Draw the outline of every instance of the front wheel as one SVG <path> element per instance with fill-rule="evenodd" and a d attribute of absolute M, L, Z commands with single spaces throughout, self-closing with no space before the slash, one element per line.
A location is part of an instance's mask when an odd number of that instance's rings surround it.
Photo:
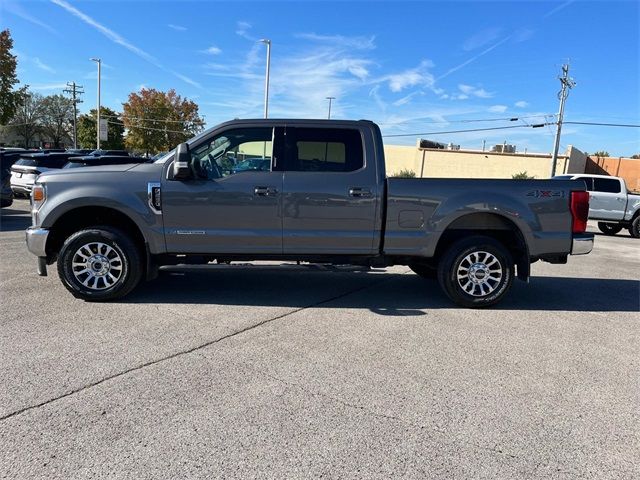
<path fill-rule="evenodd" d="M 601 232 L 607 235 L 615 235 L 621 231 L 622 230 L 622 226 L 617 224 L 613 224 L 604 222 L 598 222 L 598 227 Z"/>
<path fill-rule="evenodd" d="M 65 242 L 60 251 L 57 266 L 59 275 L 64 285 L 75 297 L 90 301 L 102 301 L 120 298 L 126 295 L 138 284 L 142 277 L 143 265 L 140 252 L 131 238 L 123 232 L 110 226 L 100 226 L 79 231 L 70 236 Z"/>
<path fill-rule="evenodd" d="M 512 284 L 514 275 L 514 264 L 510 252 L 499 242 L 490 237 L 480 236 L 474 236 L 459 241 L 452 245 L 440 261 L 438 267 L 438 280 L 445 293 L 458 305 L 469 308 L 479 308 L 491 306 L 499 302 L 509 290 Z"/>

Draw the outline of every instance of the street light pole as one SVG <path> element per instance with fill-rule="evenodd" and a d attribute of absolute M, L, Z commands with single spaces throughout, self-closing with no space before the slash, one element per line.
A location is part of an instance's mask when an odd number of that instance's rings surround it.
<path fill-rule="evenodd" d="M 97 58 L 92 58 L 89 60 L 96 62 L 98 66 L 97 89 L 97 121 L 96 125 L 97 129 L 96 139 L 97 149 L 100 150 L 100 119 L 101 97 L 101 59 Z"/>
<path fill-rule="evenodd" d="M 328 119 L 332 118 L 331 117 L 331 110 L 332 100 L 336 98 L 334 97 L 330 96 L 325 98 L 329 100 L 328 113 Z"/>
<path fill-rule="evenodd" d="M 270 60 L 271 40 L 267 39 L 262 39 L 258 42 L 265 44 L 267 48 L 267 57 L 265 79 L 265 88 L 264 111 L 264 119 L 268 118 L 268 109 L 269 91 L 270 69 Z"/>

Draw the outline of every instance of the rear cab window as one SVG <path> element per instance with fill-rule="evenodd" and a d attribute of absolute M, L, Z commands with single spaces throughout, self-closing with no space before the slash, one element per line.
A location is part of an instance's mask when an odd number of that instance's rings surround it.
<path fill-rule="evenodd" d="M 598 192 L 611 193 L 621 193 L 621 188 L 620 181 L 616 179 L 602 178 L 593 178 L 594 186 L 593 190 Z"/>

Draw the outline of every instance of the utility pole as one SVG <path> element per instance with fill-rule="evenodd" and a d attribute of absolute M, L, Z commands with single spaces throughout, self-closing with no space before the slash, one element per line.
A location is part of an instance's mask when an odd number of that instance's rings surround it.
<path fill-rule="evenodd" d="M 96 112 L 97 116 L 96 129 L 96 149 L 100 151 L 100 120 L 101 98 L 101 59 L 97 58 L 92 58 L 89 60 L 96 62 L 98 67 L 97 82 L 97 107 Z"/>
<path fill-rule="evenodd" d="M 269 90 L 270 73 L 271 53 L 271 40 L 267 39 L 262 39 L 257 42 L 262 43 L 266 45 L 267 55 L 266 64 L 265 81 L 264 104 L 264 119 L 268 118 L 268 112 Z"/>
<path fill-rule="evenodd" d="M 337 97 L 329 96 L 328 97 L 324 97 L 328 100 L 329 100 L 328 113 L 328 119 L 332 118 L 331 117 L 331 110 L 332 100 L 333 100 Z"/>
<path fill-rule="evenodd" d="M 73 119 L 73 148 L 77 150 L 77 105 L 83 101 L 78 96 L 84 93 L 81 85 L 77 85 L 74 80 L 74 82 L 67 82 L 67 86 L 70 88 L 64 89 L 64 92 L 70 94 L 72 98 L 74 112 Z"/>
<path fill-rule="evenodd" d="M 561 90 L 558 94 L 558 97 L 560 101 L 559 111 L 557 121 L 557 128 L 555 138 L 552 160 L 551 177 L 555 176 L 556 172 L 558 152 L 560 144 L 560 140 L 564 111 L 565 102 L 571 88 L 573 88 L 576 84 L 574 80 L 569 75 L 569 64 L 564 64 L 562 67 L 562 76 L 558 77 L 562 85 Z"/>

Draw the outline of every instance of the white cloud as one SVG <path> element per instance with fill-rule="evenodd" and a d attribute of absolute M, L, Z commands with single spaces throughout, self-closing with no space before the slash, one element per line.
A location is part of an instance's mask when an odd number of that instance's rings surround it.
<path fill-rule="evenodd" d="M 502 29 L 496 28 L 489 28 L 481 31 L 466 39 L 462 47 L 464 51 L 471 51 L 486 45 L 492 42 L 497 39 L 500 35 Z"/>
<path fill-rule="evenodd" d="M 213 55 L 219 55 L 222 51 L 219 47 L 215 46 L 211 46 L 201 52 Z"/>
<path fill-rule="evenodd" d="M 494 95 L 492 93 L 488 92 L 482 88 L 464 84 L 459 84 L 458 87 L 461 92 L 466 95 L 470 96 L 474 96 L 480 98 L 490 98 Z"/>
<path fill-rule="evenodd" d="M 514 105 L 519 108 L 525 108 L 529 106 L 529 103 L 525 101 L 521 100 L 522 101 L 516 101 Z"/>
<path fill-rule="evenodd" d="M 507 36 L 490 46 L 471 58 L 460 64 L 448 70 L 442 75 L 437 78 L 438 81 L 465 67 L 493 50 L 507 41 L 511 38 L 511 36 Z"/>
<path fill-rule="evenodd" d="M 185 31 L 188 29 L 185 27 L 180 25 L 172 24 L 168 24 L 167 26 L 172 29 L 178 31 Z"/>
<path fill-rule="evenodd" d="M 187 83 L 198 88 L 202 88 L 201 85 L 188 77 L 165 67 L 153 56 L 128 41 L 118 33 L 101 24 L 95 20 L 68 3 L 64 0 L 51 0 L 51 2 L 59 6 L 71 14 L 75 16 L 101 33 L 113 42 L 125 48 L 148 62 L 165 71 L 172 74 Z"/>
<path fill-rule="evenodd" d="M 4 8 L 11 13 L 46 30 L 57 35 L 60 33 L 48 24 L 34 17 L 25 11 L 18 3 L 4 0 L 2 0 L 1 4 L 0 11 Z"/>
<path fill-rule="evenodd" d="M 298 39 L 299 38 L 346 48 L 351 48 L 363 50 L 370 50 L 375 48 L 375 36 L 371 36 L 367 37 L 363 36 L 356 36 L 350 37 L 339 35 L 320 35 L 313 33 L 303 33 L 295 35 Z"/>
<path fill-rule="evenodd" d="M 409 104 L 414 97 L 420 95 L 424 95 L 424 93 L 420 91 L 416 91 L 409 94 L 394 102 L 393 103 L 394 106 L 401 106 Z"/>
<path fill-rule="evenodd" d="M 238 21 L 236 25 L 236 34 L 248 40 L 253 41 L 257 41 L 257 39 L 247 33 L 251 30 L 252 26 L 251 23 L 244 21 Z"/>
<path fill-rule="evenodd" d="M 63 82 L 58 82 L 60 83 L 38 84 L 30 84 L 29 87 L 30 90 L 42 91 L 47 90 L 61 90 L 67 88 L 67 84 Z"/>
<path fill-rule="evenodd" d="M 433 87 L 435 83 L 435 80 L 432 74 L 427 71 L 429 68 L 433 67 L 433 63 L 428 60 L 423 60 L 418 67 L 406 70 L 402 72 L 388 75 L 382 78 L 388 81 L 389 87 L 392 92 L 399 92 L 406 88 L 418 85 L 429 87 Z"/>
<path fill-rule="evenodd" d="M 495 113 L 503 113 L 507 111 L 508 107 L 504 105 L 494 105 L 488 108 L 489 113 L 490 112 Z"/>

